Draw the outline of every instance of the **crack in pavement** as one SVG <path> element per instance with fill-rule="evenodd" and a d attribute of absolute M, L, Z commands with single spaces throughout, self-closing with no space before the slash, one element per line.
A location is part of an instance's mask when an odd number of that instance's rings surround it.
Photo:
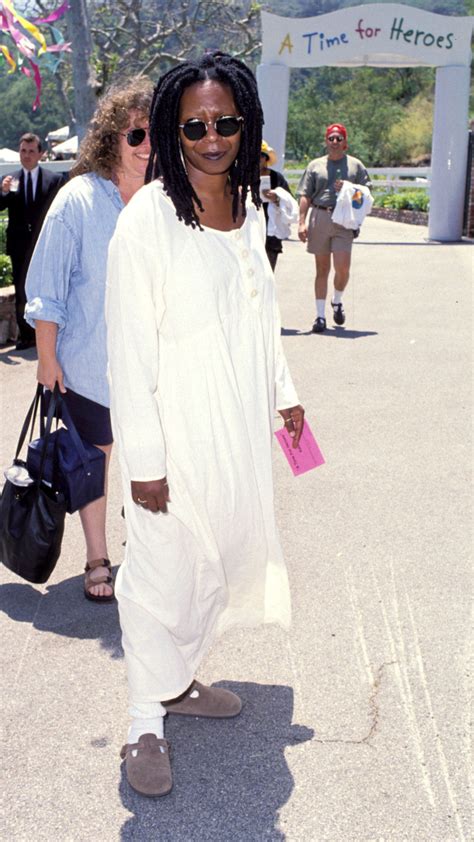
<path fill-rule="evenodd" d="M 335 744 L 358 745 L 367 745 L 371 748 L 375 747 L 369 742 L 377 730 L 379 722 L 379 713 L 378 696 L 380 689 L 382 679 L 385 668 L 396 663 L 396 661 L 383 662 L 378 668 L 376 672 L 368 702 L 371 716 L 371 723 L 368 731 L 366 735 L 359 739 L 329 738 L 315 738 L 310 742 L 315 742 L 321 744 L 326 744 L 331 743 Z"/>

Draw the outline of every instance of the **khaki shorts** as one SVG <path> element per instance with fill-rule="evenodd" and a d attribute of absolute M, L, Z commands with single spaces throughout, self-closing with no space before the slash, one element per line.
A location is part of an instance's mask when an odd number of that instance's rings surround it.
<path fill-rule="evenodd" d="M 329 254 L 335 252 L 351 252 L 353 240 L 353 231 L 333 222 L 331 218 L 332 211 L 328 211 L 322 208 L 313 207 L 310 214 L 308 226 L 307 252 L 317 255 Z"/>

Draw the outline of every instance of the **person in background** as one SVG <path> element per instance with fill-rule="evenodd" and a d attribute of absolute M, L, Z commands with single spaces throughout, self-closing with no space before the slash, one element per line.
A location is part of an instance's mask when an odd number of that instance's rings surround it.
<path fill-rule="evenodd" d="M 26 288 L 27 295 L 26 320 L 36 328 L 38 355 L 38 381 L 51 391 L 57 383 L 79 433 L 84 440 L 102 449 L 106 455 L 106 478 L 113 440 L 110 418 L 104 304 L 107 255 L 109 243 L 122 209 L 143 184 L 149 155 L 148 116 L 152 93 L 151 82 L 143 78 L 137 78 L 109 90 L 100 101 L 80 150 L 78 162 L 71 172 L 71 180 L 60 192 L 49 210 L 29 267 Z M 107 484 L 104 496 L 81 509 L 80 515 L 86 543 L 86 559 L 84 593 L 87 599 L 100 603 L 115 599 L 106 536 Z"/>
<path fill-rule="evenodd" d="M 111 410 L 122 470 L 127 530 L 126 556 L 117 576 L 116 586 L 129 684 L 131 725 L 122 753 L 130 786 L 143 795 L 163 796 L 173 788 L 168 743 L 164 737 L 165 714 L 225 718 L 237 716 L 243 703 L 233 692 L 195 681 L 196 671 L 215 638 L 229 628 L 277 621 L 287 628 L 291 617 L 288 580 L 274 521 L 271 447 L 275 411 L 279 412 L 296 448 L 303 429 L 304 411 L 298 401 L 282 350 L 274 278 L 265 251 L 265 219 L 259 208 L 259 163 L 263 117 L 253 74 L 242 62 L 218 51 L 174 67 L 159 80 L 154 95 L 150 119 L 151 156 L 146 180 L 153 179 L 132 201 L 120 218 L 109 249 L 107 308 Z"/>
<path fill-rule="evenodd" d="M 0 210 L 8 209 L 8 217 L 6 250 L 11 259 L 15 298 L 16 317 L 18 328 L 16 350 L 22 351 L 35 345 L 35 331 L 24 318 L 24 311 L 26 302 L 25 287 L 26 275 L 33 250 L 39 235 L 44 218 L 55 196 L 65 179 L 62 173 L 54 173 L 38 165 L 43 155 L 41 140 L 36 134 L 26 133 L 20 139 L 19 150 L 21 169 L 3 178 L 1 183 Z"/>
<path fill-rule="evenodd" d="M 347 154 L 347 131 L 344 125 L 335 123 L 328 126 L 325 134 L 327 154 L 310 162 L 300 181 L 297 193 L 299 198 L 300 216 L 298 231 L 299 240 L 307 244 L 307 251 L 315 256 L 316 270 L 315 284 L 316 316 L 312 329 L 313 333 L 322 333 L 327 327 L 325 310 L 329 275 L 331 268 L 331 257 L 334 270 L 334 292 L 331 303 L 335 325 L 343 326 L 345 322 L 345 313 L 342 301 L 344 291 L 349 280 L 352 247 L 354 236 L 353 231 L 333 222 L 331 216 L 335 206 L 338 192 L 341 188 L 344 180 L 360 185 L 371 186 L 368 173 L 361 161 Z M 310 209 L 309 222 L 307 217 Z"/>
<path fill-rule="evenodd" d="M 269 177 L 270 188 L 261 190 L 261 194 L 267 227 L 267 234 L 265 246 L 266 250 L 272 269 L 275 270 L 279 254 L 283 252 L 282 243 L 282 238 L 268 233 L 269 221 L 269 203 L 280 207 L 281 199 L 275 189 L 280 188 L 288 193 L 291 198 L 292 194 L 288 183 L 282 174 L 272 168 L 277 161 L 277 156 L 275 151 L 263 140 L 261 145 L 260 162 L 260 173 L 261 177 Z"/>

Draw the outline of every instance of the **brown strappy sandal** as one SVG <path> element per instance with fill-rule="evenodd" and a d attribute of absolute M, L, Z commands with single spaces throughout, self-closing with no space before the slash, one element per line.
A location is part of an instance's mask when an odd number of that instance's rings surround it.
<path fill-rule="evenodd" d="M 102 558 L 86 562 L 85 571 L 84 593 L 85 599 L 101 603 L 109 603 L 115 600 L 113 578 L 111 574 L 111 563 L 108 559 Z M 112 588 L 112 594 L 105 596 L 98 596 L 90 594 L 89 589 L 101 584 L 106 584 Z M 95 579 L 90 576 L 90 571 L 99 567 L 106 567 L 110 572 L 106 575 L 102 575 Z"/>

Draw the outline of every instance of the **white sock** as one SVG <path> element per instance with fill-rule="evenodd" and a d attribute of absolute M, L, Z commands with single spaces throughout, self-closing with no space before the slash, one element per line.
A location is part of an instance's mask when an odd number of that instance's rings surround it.
<path fill-rule="evenodd" d="M 151 733 L 156 735 L 158 739 L 163 739 L 164 735 L 164 717 L 167 712 L 160 702 L 154 703 L 145 703 L 132 705 L 129 710 L 132 720 L 129 729 L 127 741 L 130 745 L 138 742 L 140 736 L 147 733 Z"/>
<path fill-rule="evenodd" d="M 342 303 L 343 291 L 341 291 L 334 289 L 334 292 L 332 301 L 334 304 L 338 304 Z"/>
<path fill-rule="evenodd" d="M 326 303 L 325 299 L 316 299 L 316 311 L 317 317 L 321 318 L 325 318 L 325 303 Z"/>
<path fill-rule="evenodd" d="M 163 717 L 157 717 L 148 719 L 135 718 L 133 719 L 129 728 L 127 740 L 128 744 L 135 744 L 143 734 L 155 734 L 158 739 L 164 739 L 164 721 Z"/>

